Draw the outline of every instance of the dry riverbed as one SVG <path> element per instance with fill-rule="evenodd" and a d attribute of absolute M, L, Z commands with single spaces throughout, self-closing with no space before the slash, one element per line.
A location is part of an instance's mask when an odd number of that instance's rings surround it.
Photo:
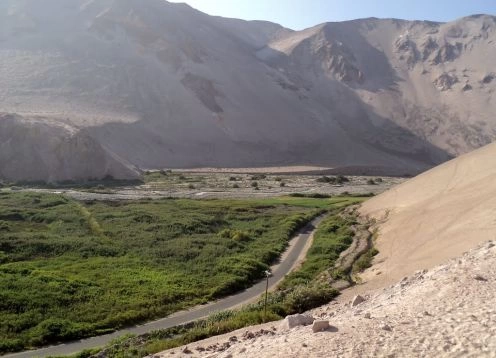
<path fill-rule="evenodd" d="M 328 195 L 381 193 L 403 182 L 407 178 L 388 177 L 346 176 L 347 181 L 341 183 L 331 182 L 322 182 L 323 175 L 276 173 L 270 174 L 237 172 L 216 172 L 212 170 L 203 172 L 154 171 L 146 174 L 144 183 L 139 185 L 119 186 L 111 186 L 100 184 L 85 188 L 66 186 L 46 188 L 29 188 L 28 190 L 57 193 L 61 193 L 78 200 L 131 200 L 135 199 L 172 197 L 177 198 L 257 198 L 281 196 L 296 193 L 308 195 L 321 194 Z M 327 178 L 337 178 L 334 176 L 327 176 Z"/>

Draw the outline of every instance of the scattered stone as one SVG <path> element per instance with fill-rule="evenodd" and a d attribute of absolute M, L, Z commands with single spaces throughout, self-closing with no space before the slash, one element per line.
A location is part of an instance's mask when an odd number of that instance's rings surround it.
<path fill-rule="evenodd" d="M 371 318 L 371 314 L 368 312 L 364 314 L 364 318 L 369 319 Z"/>
<path fill-rule="evenodd" d="M 487 84 L 491 82 L 495 77 L 496 79 L 496 75 L 492 73 L 487 75 L 482 79 L 482 83 Z"/>
<path fill-rule="evenodd" d="M 313 317 L 306 315 L 298 314 L 294 314 L 296 315 L 292 315 L 286 316 L 281 325 L 281 329 L 291 329 L 295 327 L 300 326 L 309 325 L 313 323 L 314 319 Z"/>
<path fill-rule="evenodd" d="M 364 302 L 365 300 L 365 298 L 359 295 L 356 295 L 353 299 L 351 303 L 351 306 L 354 307 Z"/>
<path fill-rule="evenodd" d="M 198 346 L 200 347 L 196 347 L 196 350 L 200 352 L 206 351 L 205 350 L 205 348 Z"/>
<path fill-rule="evenodd" d="M 314 321 L 312 326 L 312 330 L 314 333 L 319 332 L 326 330 L 330 327 L 329 322 L 328 320 L 318 320 Z"/>
<path fill-rule="evenodd" d="M 240 349 L 239 352 L 240 353 L 244 353 L 246 350 L 246 348 L 244 347 Z"/>
<path fill-rule="evenodd" d="M 233 342 L 237 342 L 238 340 L 236 336 L 231 336 L 229 339 L 229 341 Z"/>
<path fill-rule="evenodd" d="M 255 336 L 252 332 L 246 331 L 248 332 L 245 332 L 242 336 L 243 339 L 246 340 L 255 338 Z"/>
<path fill-rule="evenodd" d="M 392 329 L 389 325 L 385 324 L 380 328 L 383 330 L 388 331 L 392 331 Z"/>
<path fill-rule="evenodd" d="M 192 354 L 192 351 L 186 346 L 182 351 L 183 353 L 188 354 Z"/>
<path fill-rule="evenodd" d="M 302 345 L 303 347 L 307 347 L 309 346 L 305 343 L 303 343 Z"/>
<path fill-rule="evenodd" d="M 489 281 L 487 279 L 480 275 L 476 274 L 474 277 L 475 280 L 482 281 L 484 282 Z"/>

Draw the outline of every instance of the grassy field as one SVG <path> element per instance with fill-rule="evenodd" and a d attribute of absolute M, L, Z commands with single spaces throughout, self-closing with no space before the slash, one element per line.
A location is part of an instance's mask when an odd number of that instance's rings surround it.
<path fill-rule="evenodd" d="M 172 348 L 192 343 L 205 338 L 233 331 L 240 328 L 261 323 L 280 319 L 289 314 L 300 313 L 327 303 L 339 293 L 331 287 L 326 280 L 329 276 L 341 251 L 345 250 L 353 240 L 354 232 L 349 228 L 356 224 L 355 217 L 351 215 L 341 215 L 341 207 L 366 199 L 364 198 L 341 198 L 314 200 L 290 198 L 289 201 L 306 206 L 311 205 L 326 206 L 329 210 L 329 215 L 320 225 L 314 236 L 313 242 L 306 259 L 299 269 L 287 275 L 275 291 L 269 294 L 267 313 L 264 312 L 264 296 L 256 303 L 245 306 L 238 310 L 230 310 L 216 313 L 205 319 L 186 326 L 156 331 L 140 336 L 122 337 L 103 348 L 86 351 L 70 358 L 84 358 L 100 354 L 107 357 L 118 358 L 142 357 Z M 272 199 L 276 201 L 288 202 L 289 199 Z M 199 343 L 193 347 L 202 347 Z"/>
<path fill-rule="evenodd" d="M 77 202 L 58 195 L 15 192 L 0 192 L 0 330 L 0 353 L 28 348 L 107 332 L 133 323 L 167 315 L 177 310 L 229 294 L 248 286 L 261 277 L 264 271 L 284 249 L 290 236 L 319 212 L 347 205 L 361 199 L 351 198 L 314 199 L 310 198 L 282 198 L 251 200 L 147 200 L 123 202 Z"/>

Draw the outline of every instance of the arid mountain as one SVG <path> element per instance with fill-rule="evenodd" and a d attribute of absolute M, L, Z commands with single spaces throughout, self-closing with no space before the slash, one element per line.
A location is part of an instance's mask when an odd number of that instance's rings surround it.
<path fill-rule="evenodd" d="M 495 99 L 496 75 L 492 59 L 496 58 L 496 18 L 484 15 L 468 17 L 448 24 L 371 19 L 324 24 L 298 32 L 267 22 L 235 20 L 209 16 L 182 4 L 172 4 L 162 0 L 5 0 L 0 3 L 0 169 L 0 178 L 11 180 L 55 180 L 99 178 L 109 175 L 119 178 L 133 178 L 144 168 L 215 166 L 232 167 L 307 164 L 354 168 L 357 172 L 380 171 L 394 174 L 415 173 L 488 143 L 496 137 Z"/>

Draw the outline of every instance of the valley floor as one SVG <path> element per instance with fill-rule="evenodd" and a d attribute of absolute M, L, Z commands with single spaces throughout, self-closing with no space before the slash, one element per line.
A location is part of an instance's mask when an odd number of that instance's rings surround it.
<path fill-rule="evenodd" d="M 324 332 L 312 333 L 311 326 L 302 326 L 283 331 L 278 322 L 247 328 L 232 333 L 153 355 L 160 358 L 184 356 L 191 357 L 321 357 L 329 356 L 350 357 L 381 356 L 398 357 L 496 357 L 496 310 L 494 304 L 494 293 L 496 289 L 496 242 L 486 243 L 462 256 L 430 270 L 419 271 L 394 285 L 383 289 L 369 292 L 365 302 L 354 307 L 348 302 L 333 302 L 310 312 L 317 319 L 329 320 L 331 328 Z"/>

